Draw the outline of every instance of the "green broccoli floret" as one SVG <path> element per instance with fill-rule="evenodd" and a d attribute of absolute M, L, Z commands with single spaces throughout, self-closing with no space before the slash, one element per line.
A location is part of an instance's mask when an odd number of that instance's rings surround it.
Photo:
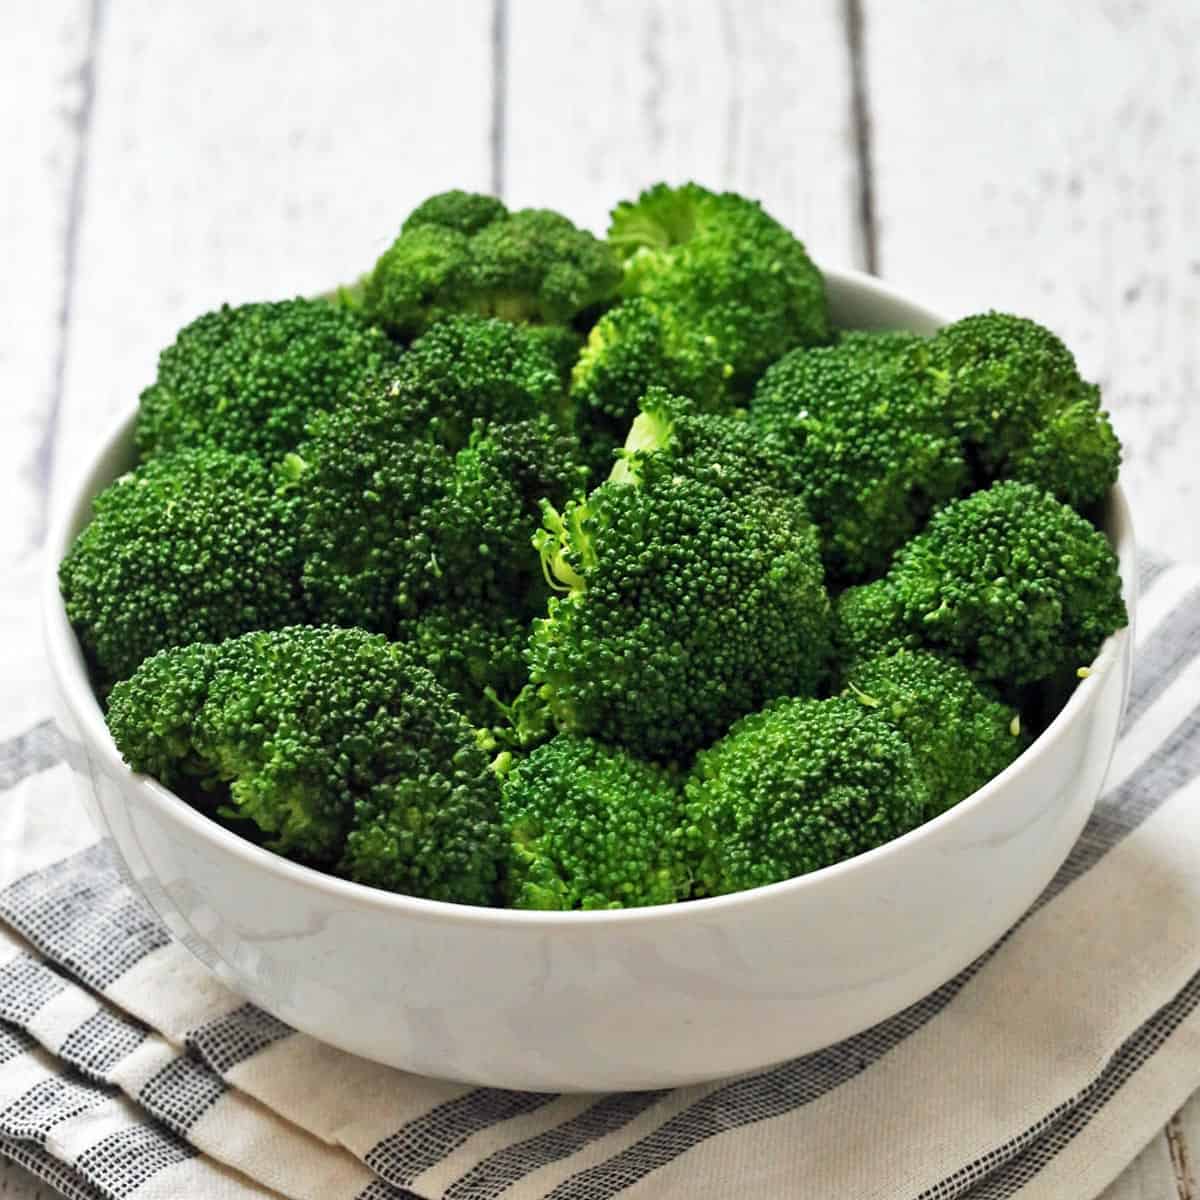
<path fill-rule="evenodd" d="M 909 831 L 921 822 L 929 804 L 929 791 L 910 746 L 900 733 L 856 700 L 843 698 L 822 700 L 784 698 L 739 721 L 720 742 L 698 755 L 686 787 L 685 843 L 692 857 L 697 895 L 718 895 L 775 883 L 828 866 L 874 848 Z"/>
<path fill-rule="evenodd" d="M 286 460 L 299 520 L 299 541 L 303 556 L 303 589 L 310 611 L 319 620 L 395 635 L 400 620 L 417 617 L 439 573 L 431 512 L 444 502 L 453 474 L 453 458 L 442 445 L 409 437 L 396 417 L 393 384 L 382 378 L 342 406 L 320 416 L 311 424 L 309 441 Z"/>
<path fill-rule="evenodd" d="M 913 749 L 918 768 L 929 787 L 929 805 L 924 816 L 930 819 L 961 801 L 1002 771 L 1030 744 L 1017 712 L 981 688 L 960 663 L 935 653 L 903 651 L 869 660 L 850 670 L 847 693 L 897 729 Z"/>
<path fill-rule="evenodd" d="M 478 423 L 467 446 L 455 456 L 453 475 L 444 502 L 431 517 L 436 526 L 435 542 L 442 581 L 439 593 L 461 600 L 500 604 L 527 620 L 545 610 L 547 588 L 539 557 L 530 544 L 541 523 L 541 504 L 545 500 L 557 508 L 585 493 L 587 473 L 576 438 L 543 418 L 489 426 Z"/>
<path fill-rule="evenodd" d="M 217 645 L 190 646 L 156 655 L 114 690 L 107 720 L 118 747 L 133 769 L 154 772 L 166 784 L 197 776 L 210 787 L 227 784 L 232 815 L 255 822 L 275 849 L 370 885 L 421 897 L 471 904 L 493 903 L 503 845 L 498 816 L 498 783 L 470 725 L 454 707 L 449 696 L 406 648 L 361 630 L 293 626 L 284 630 L 251 633 Z"/>
<path fill-rule="evenodd" d="M 93 519 L 80 533 L 59 567 L 60 586 L 67 614 L 95 670 L 101 690 L 132 673 L 142 660 L 161 649 L 191 642 L 220 640 L 253 629 L 276 627 L 304 620 L 295 516 L 291 503 L 277 497 L 271 473 L 256 457 L 202 447 L 157 457 L 118 479 L 95 499 Z"/>
<path fill-rule="evenodd" d="M 722 358 L 715 338 L 647 299 L 634 298 L 607 312 L 593 328 L 571 376 L 571 396 L 579 407 L 582 426 L 605 441 L 610 450 L 621 443 L 638 409 L 638 402 L 651 386 L 661 386 L 691 399 L 702 409 L 721 409 L 733 367 Z"/>
<path fill-rule="evenodd" d="M 345 308 L 319 300 L 294 299 L 288 301 L 227 306 L 192 321 L 160 355 L 156 382 L 142 393 L 134 438 L 141 458 L 204 444 L 274 459 L 296 447 L 310 416 L 339 404 L 369 376 L 393 363 L 397 351 L 382 333 Z"/>
<path fill-rule="evenodd" d="M 528 209 L 509 213 L 498 200 L 456 191 L 428 199 L 408 218 L 394 244 L 383 254 L 365 283 L 363 301 L 366 314 L 398 337 L 410 338 L 453 313 L 474 313 L 513 321 L 563 324 L 583 310 L 614 295 L 622 272 L 608 244 L 575 227 L 568 219 L 552 211 Z"/>
<path fill-rule="evenodd" d="M 960 659 L 978 679 L 1008 687 L 1036 682 L 1091 663 L 1106 637 L 1127 623 L 1116 557 L 1103 534 L 1068 506 L 1029 484 L 1007 481 L 947 505 L 931 519 L 927 529 L 900 550 L 886 578 L 878 584 L 880 595 L 888 590 L 899 614 L 897 625 L 930 648 L 943 650 Z"/>
<path fill-rule="evenodd" d="M 835 661 L 838 665 L 843 683 L 848 671 L 861 662 L 904 649 L 916 649 L 920 647 L 919 637 L 903 625 L 901 608 L 890 580 L 886 577 L 868 583 L 846 588 L 834 600 L 833 639 Z"/>
<path fill-rule="evenodd" d="M 691 885 L 679 842 L 683 796 L 676 773 L 590 740 L 561 733 L 512 767 L 502 782 L 501 811 L 511 842 L 505 890 L 510 907 L 528 909 L 612 909 L 669 903 L 686 898 Z"/>
<path fill-rule="evenodd" d="M 829 613 L 815 532 L 799 499 L 762 486 L 734 494 L 677 471 L 671 455 L 636 454 L 636 468 L 559 511 L 548 505 L 537 544 L 551 583 L 563 593 L 551 598 L 547 617 L 535 623 L 530 645 L 531 678 L 561 731 L 593 735 L 642 757 L 665 761 L 684 758 L 722 734 L 734 720 L 775 695 L 813 693 L 822 677 L 828 651 Z"/>
<path fill-rule="evenodd" d="M 573 418 L 555 363 L 542 340 L 527 330 L 499 320 L 470 316 L 447 318 L 416 340 L 386 381 L 383 391 L 377 386 L 373 393 L 385 396 L 398 434 L 423 437 L 430 433 L 452 450 L 464 445 L 476 421 L 509 422 L 547 416 L 568 427 Z"/>
<path fill-rule="evenodd" d="M 620 203 L 613 211 L 608 238 L 624 262 L 623 297 L 645 296 L 677 323 L 713 340 L 716 361 L 729 367 L 730 394 L 747 393 L 766 366 L 793 347 L 825 342 L 830 333 L 824 282 L 801 243 L 755 202 L 733 193 L 716 194 L 691 182 L 675 189 L 661 183 L 643 192 L 635 201 Z M 673 380 L 646 380 L 673 386 Z"/>
<path fill-rule="evenodd" d="M 826 567 L 836 580 L 855 581 L 884 572 L 894 551 L 918 531 L 936 506 L 969 489 L 970 471 L 957 438 L 929 410 L 923 395 L 899 369 L 906 347 L 920 340 L 907 334 L 859 334 L 843 337 L 834 347 L 793 350 L 766 371 L 755 390 L 749 416 L 768 443 L 790 463 L 790 472 L 821 530 Z"/>
<path fill-rule="evenodd" d="M 1010 477 L 1046 490 L 1078 509 L 1100 502 L 1117 479 L 1121 449 L 1106 413 L 1100 407 L 1099 389 L 1081 378 L 1073 355 L 1058 337 L 1032 320 L 990 311 L 955 322 L 911 350 L 910 372 L 925 374 L 935 410 L 953 421 L 956 431 L 977 457 L 981 482 Z"/>
<path fill-rule="evenodd" d="M 569 326 L 552 324 L 550 325 L 529 325 L 523 327 L 534 340 L 538 342 L 549 355 L 558 373 L 563 393 L 567 393 L 575 366 L 586 343 L 585 336 Z"/>

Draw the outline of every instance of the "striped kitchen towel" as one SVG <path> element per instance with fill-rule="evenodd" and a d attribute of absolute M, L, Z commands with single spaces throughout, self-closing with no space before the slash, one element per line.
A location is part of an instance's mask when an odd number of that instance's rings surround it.
<path fill-rule="evenodd" d="M 1200 570 L 1151 562 L 1143 566 L 1133 694 L 1103 799 L 1065 866 L 1028 915 L 992 951 L 926 998 L 857 1038 L 746 1077 L 672 1091 L 588 1096 L 546 1096 L 435 1082 L 377 1066 L 322 1045 L 239 999 L 173 940 L 123 878 L 78 806 L 37 681 L 11 677 L 0 707 L 0 1150 L 72 1197 L 231 1197 L 271 1195 L 328 1200 L 410 1197 L 486 1200 L 641 1198 L 693 1200 L 795 1196 L 926 1200 L 1085 1197 L 1097 1195 L 1200 1084 L 1200 672 Z"/>

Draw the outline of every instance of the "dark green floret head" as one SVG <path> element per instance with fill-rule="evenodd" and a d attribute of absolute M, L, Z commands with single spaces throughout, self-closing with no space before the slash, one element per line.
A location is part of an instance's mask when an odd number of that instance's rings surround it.
<path fill-rule="evenodd" d="M 691 886 L 679 839 L 682 791 L 677 774 L 587 738 L 559 734 L 513 766 L 502 782 L 501 812 L 510 840 L 506 888 L 508 902 L 513 908 L 563 910 L 625 908 L 669 903 L 686 898 Z"/>
<path fill-rule="evenodd" d="M 661 183 L 613 209 L 608 238 L 624 265 L 623 297 L 645 296 L 680 323 L 714 340 L 717 360 L 730 366 L 730 392 L 746 394 L 767 365 L 795 346 L 823 343 L 831 336 L 824 282 L 801 243 L 756 202 L 732 193 L 714 193 L 691 182 L 675 189 Z"/>
<path fill-rule="evenodd" d="M 309 440 L 285 462 L 299 519 L 299 540 L 304 559 L 302 588 L 314 618 L 394 635 L 400 621 L 417 615 L 438 573 L 432 514 L 444 501 L 453 477 L 453 458 L 440 444 L 411 437 L 397 418 L 398 391 L 394 382 L 381 378 L 342 407 L 320 416 L 312 423 Z"/>
<path fill-rule="evenodd" d="M 858 700 L 843 698 L 821 700 L 786 698 L 740 720 L 724 738 L 698 756 L 687 783 L 685 842 L 691 853 L 698 895 L 719 895 L 778 882 L 826 867 L 874 848 L 911 830 L 921 822 L 929 804 L 929 791 L 908 741 L 889 723 L 880 720 Z"/>
<path fill-rule="evenodd" d="M 924 372 L 932 387 L 934 406 L 950 419 L 977 459 L 981 482 L 1010 477 L 1047 490 L 1078 509 L 1101 502 L 1117 478 L 1121 451 L 1107 414 L 1100 407 L 1099 389 L 1081 378 L 1074 356 L 1055 334 L 1030 319 L 989 311 L 950 324 L 913 351 L 912 369 Z"/>
<path fill-rule="evenodd" d="M 1031 485 L 1008 481 L 949 504 L 932 518 L 927 528 L 900 551 L 887 577 L 900 610 L 900 624 L 925 644 L 958 656 L 977 678 L 1003 686 L 1020 686 L 1091 664 L 1106 637 L 1128 623 L 1116 557 L 1104 535 L 1070 507 Z"/>
<path fill-rule="evenodd" d="M 311 416 L 337 405 L 371 375 L 389 366 L 398 354 L 388 339 L 354 312 L 322 300 L 297 299 L 220 308 L 193 321 L 160 356 L 156 381 L 142 393 L 134 435 L 141 458 L 202 445 L 275 458 L 295 448 Z"/>
<path fill-rule="evenodd" d="M 593 327 L 571 377 L 571 396 L 580 408 L 583 424 L 611 436 L 618 445 L 638 409 L 638 402 L 649 388 L 656 385 L 689 397 L 699 408 L 717 410 L 727 406 L 727 393 L 733 367 L 721 354 L 715 338 L 646 298 L 629 299 L 608 312 Z"/>
<path fill-rule="evenodd" d="M 720 736 L 734 720 L 776 695 L 813 693 L 824 675 L 829 645 L 829 609 L 815 532 L 799 499 L 761 487 L 732 496 L 717 487 L 675 472 L 668 458 L 645 453 L 635 475 L 608 482 L 560 512 L 547 505 L 538 544 L 549 582 L 561 593 L 551 599 L 547 618 L 536 622 L 530 645 L 531 676 L 559 728 L 621 745 L 636 755 L 661 761 L 682 760 Z"/>
<path fill-rule="evenodd" d="M 384 253 L 365 282 L 363 303 L 366 314 L 396 336 L 410 339 L 454 313 L 473 313 L 513 321 L 563 325 L 579 313 L 612 297 L 620 280 L 620 267 L 610 247 L 556 212 L 530 209 L 510 213 L 494 198 L 453 191 L 428 199 L 408 218 L 395 242 Z"/>
<path fill-rule="evenodd" d="M 108 720 L 119 749 L 135 770 L 154 770 L 166 783 L 184 777 L 227 791 L 229 816 L 254 823 L 275 850 L 373 886 L 426 898 L 470 904 L 493 903 L 503 845 L 498 817 L 498 783 L 470 725 L 455 708 L 449 695 L 404 647 L 357 629 L 295 627 L 248 634 L 216 646 L 187 647 L 161 654 L 114 691 Z"/>
<path fill-rule="evenodd" d="M 843 682 L 848 671 L 861 662 L 904 649 L 920 648 L 920 639 L 903 624 L 903 611 L 890 579 L 885 577 L 868 583 L 849 587 L 839 593 L 834 603 L 833 630 L 834 658 Z"/>
<path fill-rule="evenodd" d="M 952 807 L 1004 770 L 1030 743 L 1017 711 L 977 684 L 963 665 L 952 659 L 928 651 L 901 651 L 866 661 L 850 671 L 846 694 L 897 729 L 913 749 L 918 769 L 929 787 L 929 805 L 924 815 L 929 819 Z"/>
<path fill-rule="evenodd" d="M 303 620 L 296 513 L 290 500 L 277 497 L 271 471 L 253 456 L 203 447 L 154 458 L 111 484 L 95 499 L 93 516 L 60 564 L 59 579 L 66 612 L 94 668 L 101 690 L 130 675 L 142 660 L 166 647 L 227 638 L 251 629 L 276 627 Z"/>
<path fill-rule="evenodd" d="M 755 390 L 749 416 L 767 443 L 789 463 L 790 473 L 821 529 L 824 557 L 831 577 L 848 583 L 877 576 L 886 569 L 895 550 L 921 529 L 933 508 L 969 489 L 970 471 L 959 441 L 942 422 L 931 417 L 922 397 L 899 367 L 906 347 L 919 339 L 887 333 L 844 336 L 834 347 L 793 350 L 768 369 Z"/>
<path fill-rule="evenodd" d="M 443 321 L 417 339 L 388 378 L 372 391 L 386 396 L 399 432 L 413 436 L 432 436 L 454 451 L 466 443 L 475 422 L 502 423 L 546 416 L 569 426 L 572 417 L 556 365 L 543 341 L 525 329 L 500 320 L 470 316 L 455 316 Z"/>

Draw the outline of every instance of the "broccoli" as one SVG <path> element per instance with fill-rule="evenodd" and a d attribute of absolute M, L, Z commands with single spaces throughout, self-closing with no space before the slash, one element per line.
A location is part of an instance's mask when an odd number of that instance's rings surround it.
<path fill-rule="evenodd" d="M 906 642 L 944 651 L 960 659 L 977 679 L 1008 688 L 1036 682 L 1092 662 L 1106 637 L 1127 623 L 1117 560 L 1104 535 L 1067 505 L 1031 485 L 1008 480 L 951 503 L 934 515 L 925 531 L 902 548 L 885 578 L 845 595 L 840 605 L 839 635 L 860 654 Z"/>
<path fill-rule="evenodd" d="M 569 326 L 561 325 L 528 325 L 522 327 L 549 355 L 558 373 L 564 396 L 568 391 L 573 371 L 586 343 L 585 336 Z"/>
<path fill-rule="evenodd" d="M 863 704 L 896 728 L 914 750 L 917 765 L 929 788 L 927 819 L 942 813 L 984 785 L 990 779 L 1001 772 L 1030 744 L 1016 711 L 981 688 L 960 663 L 929 651 L 902 651 L 867 661 L 851 670 L 846 694 Z"/>
<path fill-rule="evenodd" d="M 890 580 L 885 577 L 865 584 L 848 587 L 839 593 L 835 599 L 832 632 L 835 660 L 838 665 L 844 682 L 846 672 L 864 661 L 904 649 L 918 649 L 921 645 L 920 637 L 902 624 L 900 607 Z"/>
<path fill-rule="evenodd" d="M 894 551 L 922 527 L 933 508 L 969 489 L 970 472 L 959 441 L 929 409 L 920 391 L 900 369 L 907 347 L 920 340 L 908 334 L 859 334 L 843 337 L 835 346 L 791 351 L 766 371 L 755 390 L 749 416 L 767 442 L 790 463 L 790 472 L 822 532 L 825 563 L 833 579 L 850 582 L 878 575 L 885 570 Z"/>
<path fill-rule="evenodd" d="M 545 415 L 568 427 L 572 422 L 572 411 L 560 381 L 559 372 L 546 344 L 530 332 L 497 319 L 465 316 L 449 318 L 415 340 L 394 371 L 373 391 L 390 408 L 397 435 L 432 436 L 454 450 L 466 443 L 475 421 L 510 422 Z"/>
<path fill-rule="evenodd" d="M 691 182 L 675 189 L 661 183 L 643 192 L 635 201 L 618 203 L 612 214 L 608 239 L 624 261 L 623 298 L 644 297 L 670 316 L 676 330 L 690 329 L 713 341 L 714 361 L 728 368 L 729 395 L 747 394 L 764 368 L 794 346 L 824 343 L 830 332 L 824 281 L 800 242 L 753 201 L 732 193 L 715 194 Z M 675 379 L 651 379 L 644 382 L 678 386 Z"/>
<path fill-rule="evenodd" d="M 723 407 L 732 366 L 721 357 L 715 338 L 668 310 L 644 298 L 633 298 L 607 312 L 593 328 L 571 375 L 571 396 L 579 408 L 582 425 L 610 450 L 619 445 L 637 412 L 639 400 L 651 386 L 661 386 L 691 398 L 700 408 L 717 410 Z"/>
<path fill-rule="evenodd" d="M 308 441 L 286 463 L 295 481 L 304 559 L 304 586 L 314 614 L 323 619 L 397 635 L 399 622 L 418 617 L 424 605 L 499 581 L 492 589 L 525 591 L 541 570 L 528 542 L 539 522 L 542 495 L 562 503 L 583 484 L 576 439 L 555 424 L 561 392 L 549 357 L 524 331 L 487 318 L 455 318 L 442 323 L 416 341 L 391 376 L 381 376 L 340 407 L 313 420 Z"/>
<path fill-rule="evenodd" d="M 813 693 L 821 680 L 828 652 L 829 614 L 815 531 L 800 500 L 761 486 L 734 494 L 678 471 L 672 454 L 635 452 L 635 467 L 559 511 L 549 505 L 536 543 L 557 595 L 551 598 L 547 617 L 536 621 L 530 643 L 530 677 L 561 731 L 593 735 L 642 757 L 663 761 L 686 757 L 722 734 L 732 721 L 776 695 Z"/>
<path fill-rule="evenodd" d="M 480 905 L 494 902 L 503 845 L 499 816 L 499 785 L 469 723 L 454 709 L 449 695 L 404 647 L 360 630 L 295 626 L 278 631 L 249 633 L 217 645 L 193 645 L 157 654 L 114 689 L 107 719 L 116 744 L 132 769 L 153 772 L 168 785 L 182 777 L 196 778 L 212 789 L 226 784 L 234 815 L 254 822 L 269 837 L 272 848 L 370 885 L 426 898 Z"/>
<path fill-rule="evenodd" d="M 697 895 L 718 895 L 774 883 L 817 870 L 876 847 L 916 827 L 929 806 L 929 791 L 910 745 L 895 728 L 856 700 L 839 697 L 823 700 L 783 697 L 737 722 L 724 738 L 698 755 L 686 785 L 684 843 L 690 856 Z"/>
<path fill-rule="evenodd" d="M 1099 388 L 1082 380 L 1072 353 L 1053 333 L 1029 319 L 989 311 L 955 322 L 910 349 L 909 372 L 925 378 L 934 409 L 947 419 L 976 456 L 983 485 L 996 478 L 1012 478 L 1045 489 L 1080 510 L 1102 501 L 1117 478 L 1121 449 L 1106 413 L 1100 407 Z"/>
<path fill-rule="evenodd" d="M 397 239 L 379 259 L 364 285 L 363 306 L 367 316 L 400 338 L 411 338 L 454 313 L 473 313 L 512 321 L 563 324 L 585 309 L 613 296 L 622 276 L 615 254 L 605 243 L 553 211 L 528 209 L 509 213 L 498 199 L 453 191 L 428 199 L 406 220 Z"/>
<path fill-rule="evenodd" d="M 294 507 L 276 495 L 272 473 L 258 458 L 204 446 L 154 458 L 116 480 L 95 499 L 93 520 L 81 531 L 58 569 L 65 610 L 94 668 L 101 691 L 131 674 L 142 660 L 164 648 L 195 642 L 221 640 L 252 629 L 278 627 L 305 619 L 300 585 L 301 567 Z"/>
<path fill-rule="evenodd" d="M 691 885 L 679 842 L 682 794 L 677 774 L 586 738 L 561 733 L 512 767 L 502 782 L 501 815 L 510 837 L 506 892 L 510 907 L 530 909 L 609 909 L 670 903 L 687 897 Z"/>
<path fill-rule="evenodd" d="M 140 458 L 203 445 L 275 458 L 293 449 L 301 438 L 306 421 L 316 413 L 338 405 L 367 378 L 395 361 L 396 350 L 385 336 L 354 313 L 325 301 L 297 299 L 224 307 L 193 320 L 160 355 L 156 381 L 142 393 L 135 429 L 135 441 Z"/>

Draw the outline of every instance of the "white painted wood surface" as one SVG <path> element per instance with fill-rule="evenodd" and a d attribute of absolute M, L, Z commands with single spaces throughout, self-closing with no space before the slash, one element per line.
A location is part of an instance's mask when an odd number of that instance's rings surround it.
<path fill-rule="evenodd" d="M 9 280 L 0 297 L 0 569 L 25 566 L 56 479 L 69 479 L 99 433 L 153 375 L 155 354 L 183 321 L 221 300 L 310 292 L 366 267 L 417 198 L 445 186 L 500 187 L 509 203 L 555 206 L 599 231 L 613 202 L 655 178 L 691 179 L 753 193 L 800 232 L 820 262 L 868 266 L 957 313 L 997 304 L 1058 327 L 1105 390 L 1130 453 L 1127 470 L 1143 540 L 1177 555 L 1200 557 L 1197 388 L 1200 356 L 1193 328 L 1200 301 L 1200 11 L 1193 0 L 1028 0 L 990 7 L 943 0 L 576 0 L 359 0 L 351 5 L 271 0 L 157 4 L 149 0 L 46 0 L 7 11 L 0 47 L 0 123 L 5 149 L 0 245 Z M 1105 1200 L 1193 1200 L 1200 1145 L 1200 1101 L 1192 1101 L 1107 1193 Z M 0 1198 L 22 1200 L 50 1195 L 21 1171 L 0 1164 Z"/>

